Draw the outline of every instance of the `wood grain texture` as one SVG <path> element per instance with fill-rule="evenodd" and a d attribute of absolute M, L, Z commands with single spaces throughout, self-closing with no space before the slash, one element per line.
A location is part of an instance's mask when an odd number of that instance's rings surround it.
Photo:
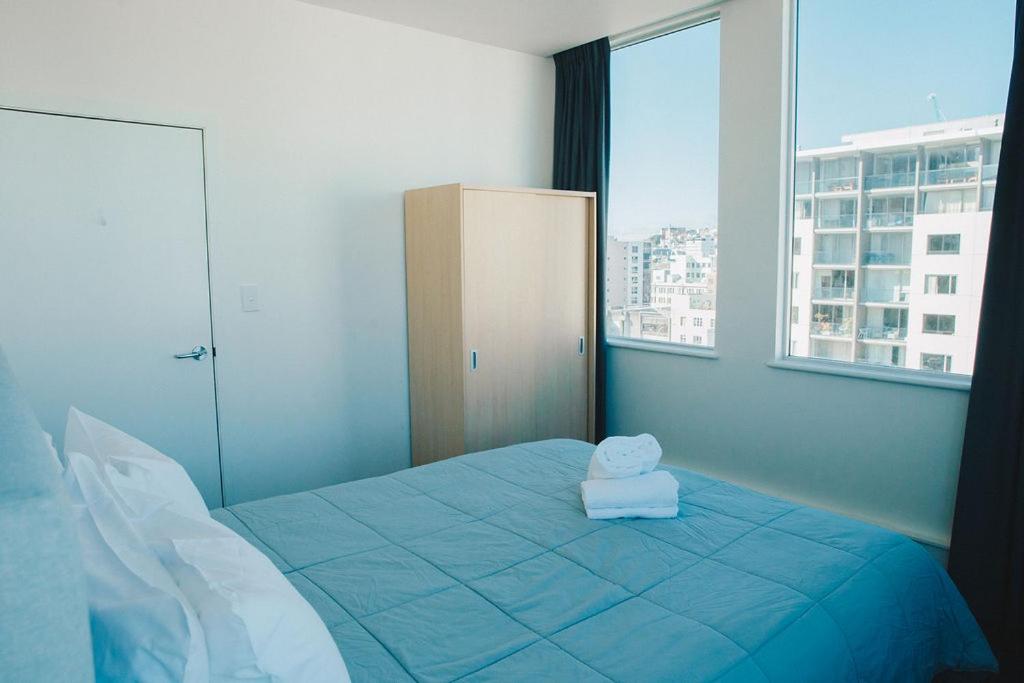
<path fill-rule="evenodd" d="M 405 192 L 407 305 L 408 313 L 410 402 L 413 465 L 418 465 L 461 454 L 464 450 L 463 436 L 462 307 L 461 190 L 458 184 Z"/>
<path fill-rule="evenodd" d="M 472 451 L 552 437 L 587 438 L 587 358 L 578 354 L 578 339 L 586 336 L 587 237 L 587 198 L 548 194 L 465 190 L 463 196 L 464 218 L 464 333 L 468 352 L 478 351 L 478 369 L 466 369 L 466 448 Z"/>
<path fill-rule="evenodd" d="M 593 193 L 450 185 L 406 192 L 406 217 L 413 463 L 422 464 L 458 454 L 546 438 L 566 437 L 594 441 L 594 376 L 596 280 L 595 201 Z M 471 352 L 477 352 L 477 369 L 471 369 Z M 579 353 L 580 337 L 584 339 L 584 355 Z"/>

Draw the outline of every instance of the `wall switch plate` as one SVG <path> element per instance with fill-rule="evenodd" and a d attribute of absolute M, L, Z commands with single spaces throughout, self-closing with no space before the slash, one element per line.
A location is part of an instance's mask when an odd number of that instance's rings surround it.
<path fill-rule="evenodd" d="M 260 309 L 257 284 L 247 284 L 240 287 L 242 312 L 252 312 L 259 311 Z"/>

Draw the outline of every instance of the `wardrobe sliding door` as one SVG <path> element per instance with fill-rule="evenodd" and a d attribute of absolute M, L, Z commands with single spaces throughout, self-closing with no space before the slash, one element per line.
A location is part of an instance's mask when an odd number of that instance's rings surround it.
<path fill-rule="evenodd" d="M 587 438 L 588 358 L 587 321 L 588 204 L 583 197 L 466 189 L 463 194 L 465 393 L 465 449 L 469 452 L 536 439 L 564 437 Z"/>

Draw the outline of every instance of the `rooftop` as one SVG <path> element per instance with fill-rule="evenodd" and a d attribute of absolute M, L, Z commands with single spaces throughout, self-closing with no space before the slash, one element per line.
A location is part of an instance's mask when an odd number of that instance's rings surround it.
<path fill-rule="evenodd" d="M 874 151 L 901 148 L 924 144 L 946 143 L 982 137 L 999 138 L 1002 134 L 1005 114 L 996 114 L 938 122 L 927 124 L 842 135 L 840 145 L 796 151 L 798 158 L 839 155 L 863 151 Z"/>

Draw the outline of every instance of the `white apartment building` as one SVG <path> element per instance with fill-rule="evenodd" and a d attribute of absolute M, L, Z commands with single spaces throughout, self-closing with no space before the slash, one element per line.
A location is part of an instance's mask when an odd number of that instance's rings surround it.
<path fill-rule="evenodd" d="M 844 136 L 840 146 L 798 151 L 794 192 L 790 354 L 795 355 L 969 374 L 972 370 L 1003 121 L 1002 114 Z"/>
<path fill-rule="evenodd" d="M 650 240 L 625 241 L 609 238 L 606 245 L 606 300 L 611 307 L 614 300 L 624 306 L 646 306 L 650 300 L 652 245 Z M 623 264 L 624 272 L 619 270 L 619 263 Z"/>
<path fill-rule="evenodd" d="M 608 308 L 621 308 L 626 305 L 627 298 L 628 268 L 628 242 L 620 241 L 614 238 L 609 238 L 606 243 L 605 284 L 605 301 Z"/>
<path fill-rule="evenodd" d="M 608 297 L 608 333 L 612 335 L 645 340 L 711 346 L 715 344 L 715 256 L 693 258 L 692 241 L 704 241 L 703 237 L 680 237 L 668 242 L 664 233 L 653 251 L 657 257 L 648 265 L 647 274 L 651 285 L 647 304 L 616 307 L 611 303 L 624 297 Z M 606 290 L 626 289 L 630 286 L 628 281 L 611 279 L 619 276 L 609 263 L 606 272 Z M 615 245 L 608 251 L 607 259 L 613 260 L 618 258 L 619 245 Z M 697 253 L 703 253 L 704 247 L 698 244 Z M 663 250 L 668 250 L 667 255 L 657 256 Z"/>

